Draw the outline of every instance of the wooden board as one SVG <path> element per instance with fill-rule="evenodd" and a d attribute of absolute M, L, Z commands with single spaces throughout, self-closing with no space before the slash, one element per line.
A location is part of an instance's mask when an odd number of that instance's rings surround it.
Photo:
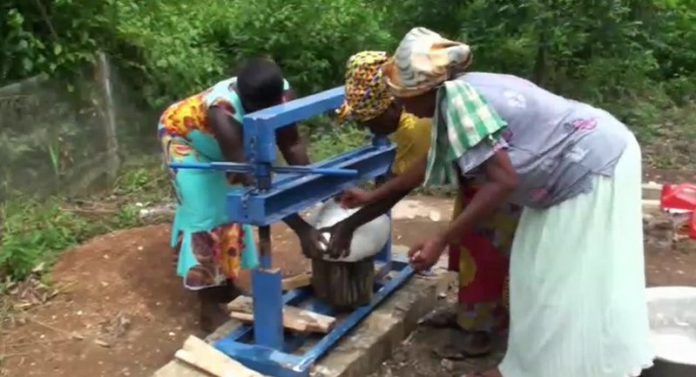
<path fill-rule="evenodd" d="M 264 377 L 261 374 L 245 367 L 240 363 L 230 358 L 204 341 L 193 336 L 190 336 L 185 342 L 182 349 L 178 350 L 175 355 L 177 359 L 209 374 L 216 377 Z"/>
<path fill-rule="evenodd" d="M 305 287 L 310 285 L 311 283 L 312 274 L 309 272 L 305 272 L 307 273 L 302 273 L 282 280 L 282 287 L 283 291 L 290 291 L 296 289 Z"/>
<path fill-rule="evenodd" d="M 283 311 L 283 324 L 286 329 L 301 332 L 327 333 L 334 327 L 336 320 L 334 317 L 324 315 L 305 310 L 296 307 L 285 305 Z M 253 322 L 253 301 L 251 297 L 241 295 L 227 305 L 231 317 L 246 323 Z"/>

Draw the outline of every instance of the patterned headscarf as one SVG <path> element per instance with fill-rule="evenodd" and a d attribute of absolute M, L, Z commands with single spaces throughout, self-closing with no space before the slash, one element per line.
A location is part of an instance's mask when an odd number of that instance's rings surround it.
<path fill-rule="evenodd" d="M 434 32 L 425 28 L 419 27 L 408 32 L 398 47 L 394 56 L 384 67 L 385 80 L 393 95 L 397 97 L 413 97 L 429 91 L 450 79 L 456 74 L 463 72 L 468 68 L 472 60 L 472 54 L 468 45 L 446 39 Z"/>
<path fill-rule="evenodd" d="M 383 78 L 382 67 L 388 59 L 386 52 L 372 51 L 363 51 L 350 57 L 347 63 L 345 79 L 345 101 L 343 105 L 338 111 L 339 121 L 342 123 L 349 120 L 366 121 L 373 119 L 387 110 L 393 99 Z"/>

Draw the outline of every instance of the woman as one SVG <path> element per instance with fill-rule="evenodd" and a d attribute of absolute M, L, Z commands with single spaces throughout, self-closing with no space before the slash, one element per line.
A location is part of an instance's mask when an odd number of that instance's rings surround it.
<path fill-rule="evenodd" d="M 622 377 L 639 375 L 642 369 L 650 366 L 654 355 L 650 342 L 646 304 L 641 215 L 641 150 L 631 132 L 610 114 L 600 109 L 555 95 L 523 79 L 507 75 L 476 73 L 462 74 L 472 61 L 468 45 L 447 40 L 427 29 L 415 28 L 405 36 L 384 72 L 391 93 L 403 103 L 406 110 L 420 117 L 435 117 L 431 150 L 412 170 L 379 188 L 378 197 L 402 190 L 422 178 L 428 184 L 442 184 L 452 179 L 454 163 L 468 177 L 480 182 L 479 189 L 465 208 L 446 230 L 413 246 L 409 252 L 413 267 L 422 271 L 435 263 L 447 245 L 491 214 L 503 203 L 509 201 L 524 207 L 512 247 L 510 266 L 510 307 L 511 325 L 506 356 L 498 368 L 476 375 L 488 377 Z"/>
<path fill-rule="evenodd" d="M 250 226 L 232 223 L 228 219 L 224 204 L 227 193 L 234 189 L 230 183 L 250 183 L 250 178 L 231 175 L 229 179 L 224 172 L 185 169 L 171 170 L 172 180 L 178 199 L 178 204 L 172 229 L 171 244 L 177 255 L 177 272 L 187 289 L 198 291 L 201 301 L 201 326 L 207 331 L 212 331 L 227 318 L 219 304 L 231 300 L 237 294 L 233 284 L 241 267 L 252 268 L 257 265 L 255 240 Z M 292 99 L 293 94 L 279 67 L 272 61 L 265 59 L 251 59 L 240 69 L 239 76 L 227 79 L 200 93 L 172 105 L 161 115 L 158 132 L 166 163 L 204 163 L 216 161 L 244 162 L 242 131 L 242 120 L 245 114 L 273 106 Z M 286 127 L 277 134 L 278 146 L 287 162 L 294 165 L 304 165 L 309 163 L 307 152 L 300 140 L 296 127 Z M 302 240 L 308 239 L 312 228 L 296 215 L 285 220 L 298 234 Z"/>
<path fill-rule="evenodd" d="M 447 354 L 456 353 L 475 357 L 491 352 L 492 334 L 505 329 L 507 325 L 507 312 L 503 298 L 508 266 L 509 252 L 519 212 L 518 206 L 504 204 L 493 218 L 449 245 L 450 255 L 450 269 L 460 273 L 459 306 L 454 316 L 449 310 L 432 316 L 425 324 L 438 327 L 445 326 L 458 328 L 463 331 L 453 338 Z M 416 117 L 403 111 L 400 105 L 390 94 L 382 75 L 382 66 L 389 60 L 386 52 L 367 51 L 352 55 L 347 64 L 345 89 L 346 100 L 339 112 L 339 119 L 341 123 L 351 120 L 367 127 L 376 135 L 388 135 L 396 145 L 396 155 L 392 171 L 394 175 L 404 174 L 418 159 L 426 158 L 430 145 L 431 120 Z M 347 208 L 366 206 L 339 226 L 343 232 L 334 232 L 335 243 L 330 250 L 336 252 L 339 243 L 344 243 L 343 250 L 347 250 L 348 240 L 354 229 L 372 219 L 366 213 L 377 215 L 386 213 L 403 195 L 395 195 L 384 200 L 373 201 L 369 192 L 353 189 L 343 196 L 343 203 Z M 475 192 L 473 188 L 466 191 L 460 191 L 455 204 L 454 217 L 455 219 Z"/>

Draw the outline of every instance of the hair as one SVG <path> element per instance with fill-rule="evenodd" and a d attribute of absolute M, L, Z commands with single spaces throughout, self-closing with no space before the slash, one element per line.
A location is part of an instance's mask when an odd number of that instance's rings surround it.
<path fill-rule="evenodd" d="M 247 60 L 241 67 L 238 72 L 237 79 L 237 88 L 240 96 L 245 107 L 249 106 L 256 110 L 278 104 L 282 100 L 284 85 L 284 81 L 281 69 L 276 63 L 268 58 L 259 57 Z"/>

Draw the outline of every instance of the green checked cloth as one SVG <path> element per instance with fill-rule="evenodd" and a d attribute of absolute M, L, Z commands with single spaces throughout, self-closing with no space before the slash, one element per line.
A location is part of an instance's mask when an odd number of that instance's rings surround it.
<path fill-rule="evenodd" d="M 431 147 L 428 156 L 425 185 L 444 185 L 456 182 L 452 163 L 461 157 L 464 153 L 484 140 L 496 141 L 507 125 L 479 94 L 476 90 L 463 80 L 446 81 L 439 91 L 437 100 L 440 106 L 436 112 L 431 133 Z"/>

